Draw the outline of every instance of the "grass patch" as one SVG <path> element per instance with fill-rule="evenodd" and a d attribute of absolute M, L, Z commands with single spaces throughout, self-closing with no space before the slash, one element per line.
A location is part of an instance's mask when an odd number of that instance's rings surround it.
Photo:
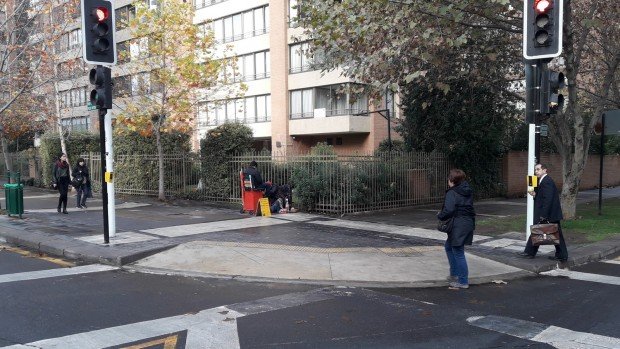
<path fill-rule="evenodd" d="M 620 198 L 611 198 L 603 201 L 602 210 L 602 215 L 598 216 L 598 202 L 593 202 L 578 204 L 577 209 L 577 219 L 562 221 L 562 229 L 566 239 L 578 242 L 594 242 L 603 240 L 614 235 L 620 234 Z M 492 235 L 494 236 L 509 232 L 520 232 L 524 231 L 526 214 L 502 218 L 493 218 L 477 221 L 477 232 L 486 235 Z"/>
<path fill-rule="evenodd" d="M 592 202 L 578 205 L 577 210 L 577 219 L 573 220 L 564 221 L 562 226 L 565 231 L 572 234 L 579 234 L 589 241 L 593 242 L 602 240 L 606 238 L 620 233 L 620 198 L 611 198 L 603 201 L 602 208 L 602 215 L 598 216 L 598 202 Z"/>

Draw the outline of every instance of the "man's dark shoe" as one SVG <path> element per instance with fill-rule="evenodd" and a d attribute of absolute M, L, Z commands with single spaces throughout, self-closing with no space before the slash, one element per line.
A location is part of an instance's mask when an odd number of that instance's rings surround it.
<path fill-rule="evenodd" d="M 527 259 L 532 259 L 536 257 L 534 256 L 524 252 L 521 252 L 517 253 L 517 256 Z"/>
<path fill-rule="evenodd" d="M 567 259 L 563 259 L 555 256 L 548 256 L 548 259 L 556 261 L 563 262 L 561 263 L 567 262 Z"/>

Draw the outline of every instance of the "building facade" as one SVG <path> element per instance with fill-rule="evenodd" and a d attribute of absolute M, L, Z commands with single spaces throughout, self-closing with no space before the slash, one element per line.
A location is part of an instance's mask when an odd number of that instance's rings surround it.
<path fill-rule="evenodd" d="M 244 83 L 247 87 L 244 97 L 230 98 L 212 96 L 199 103 L 194 128 L 194 147 L 208 130 L 227 122 L 242 122 L 253 130 L 256 149 L 266 149 L 283 154 L 304 153 L 319 142 L 330 144 L 340 153 L 371 152 L 388 136 L 388 120 L 376 113 L 364 113 L 369 110 L 390 108 L 395 118 L 393 97 L 388 96 L 375 107 L 363 93 L 347 92 L 355 83 L 342 76 L 340 71 L 333 71 L 322 74 L 320 70 L 320 56 L 310 57 L 306 54 L 309 43 L 303 36 L 303 29 L 296 26 L 296 0 L 193 0 L 195 9 L 194 23 L 203 31 L 212 30 L 219 47 L 231 47 L 230 52 L 237 57 L 237 74 L 234 83 Z M 58 96 L 63 125 L 76 129 L 96 129 L 96 120 L 87 109 L 87 99 L 90 88 L 86 77 L 88 69 L 81 61 L 81 29 L 76 19 L 76 27 L 69 26 L 65 38 L 57 44 L 57 50 L 71 52 L 64 55 L 68 58 L 57 65 L 58 74 L 64 78 L 58 85 Z M 148 55 L 148 44 L 131 38 L 128 29 L 121 24 L 135 14 L 132 0 L 113 1 L 117 23 L 116 36 L 119 63 L 113 70 L 115 103 L 130 103 L 131 97 L 149 92 L 149 73 L 123 69 L 123 65 L 129 65 L 131 61 Z"/>

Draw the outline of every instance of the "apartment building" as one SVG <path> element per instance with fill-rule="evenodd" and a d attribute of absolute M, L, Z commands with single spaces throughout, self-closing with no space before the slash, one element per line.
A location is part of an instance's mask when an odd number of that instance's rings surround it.
<path fill-rule="evenodd" d="M 338 153 L 371 152 L 388 136 L 388 121 L 380 114 L 357 115 L 373 108 L 365 94 L 346 93 L 346 85 L 356 83 L 341 76 L 340 71 L 334 71 L 323 74 L 319 71 L 321 57 L 307 57 L 308 41 L 302 37 L 303 29 L 296 26 L 296 0 L 194 0 L 195 11 L 194 23 L 204 30 L 212 30 L 219 45 L 232 47 L 231 53 L 237 57 L 238 74 L 235 83 L 244 83 L 248 89 L 242 98 L 211 97 L 200 102 L 195 121 L 194 145 L 198 146 L 199 140 L 208 130 L 227 122 L 242 122 L 253 130 L 256 148 L 291 154 L 304 152 L 319 142 L 325 142 L 334 146 Z M 118 52 L 129 52 L 114 70 L 114 98 L 121 100 L 149 91 L 148 72 L 123 74 L 123 65 L 146 54 L 147 45 L 131 38 L 127 29 L 121 26 L 122 20 L 134 15 L 133 0 L 118 0 L 114 2 L 117 21 L 116 36 Z M 86 79 L 79 76 L 89 70 L 74 53 L 64 62 L 59 63 L 58 70 L 61 75 L 66 72 L 67 80 L 59 84 L 58 95 L 60 99 L 64 125 L 74 128 L 96 129 L 96 119 L 90 116 L 86 107 L 89 88 Z M 76 28 L 69 27 L 66 40 L 59 43 L 59 50 L 71 51 L 81 45 L 79 22 Z M 394 99 L 387 95 L 378 109 L 390 108 L 394 117 Z"/>

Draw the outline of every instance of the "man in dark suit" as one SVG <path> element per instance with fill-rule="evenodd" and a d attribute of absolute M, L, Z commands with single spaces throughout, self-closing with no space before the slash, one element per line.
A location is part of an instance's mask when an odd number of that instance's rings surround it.
<path fill-rule="evenodd" d="M 562 232 L 560 222 L 563 218 L 558 191 L 557 187 L 551 177 L 547 175 L 547 167 L 540 163 L 535 166 L 535 174 L 538 178 L 538 186 L 529 194 L 534 196 L 534 223 L 546 222 L 558 224 L 558 228 L 560 239 L 560 244 L 555 246 L 556 250 L 555 255 L 548 258 L 566 263 L 568 257 L 568 252 Z M 532 245 L 531 236 L 527 242 L 524 252 L 518 254 L 525 258 L 534 258 L 540 247 Z"/>

